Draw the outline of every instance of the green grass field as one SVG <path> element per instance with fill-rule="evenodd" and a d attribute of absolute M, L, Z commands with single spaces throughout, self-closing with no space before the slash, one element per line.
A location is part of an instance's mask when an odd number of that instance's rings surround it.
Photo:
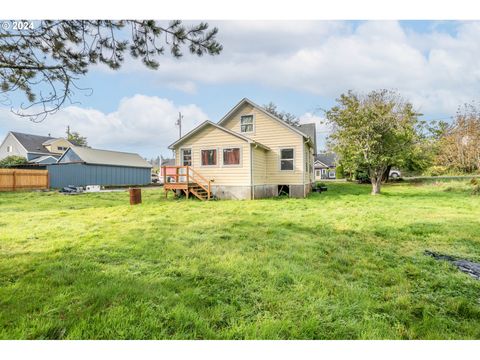
<path fill-rule="evenodd" d="M 400 184 L 383 187 L 384 195 L 372 197 L 368 185 L 330 184 L 326 193 L 312 195 L 307 199 L 276 199 L 249 201 L 227 201 L 165 200 L 160 190 L 143 190 L 143 205 L 130 207 L 127 192 L 64 196 L 57 193 L 0 193 L 0 338 L 9 339 L 480 339 L 480 283 L 447 263 L 435 260 L 422 254 L 427 249 L 480 261 L 480 196 L 471 196 L 464 181 L 438 184 Z"/>

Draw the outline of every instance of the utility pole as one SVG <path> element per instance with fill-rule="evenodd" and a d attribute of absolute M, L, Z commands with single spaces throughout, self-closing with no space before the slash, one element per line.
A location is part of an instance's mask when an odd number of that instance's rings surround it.
<path fill-rule="evenodd" d="M 175 124 L 179 127 L 179 138 L 181 138 L 182 134 L 181 130 L 182 124 L 183 115 L 179 111 L 179 116 Z"/>

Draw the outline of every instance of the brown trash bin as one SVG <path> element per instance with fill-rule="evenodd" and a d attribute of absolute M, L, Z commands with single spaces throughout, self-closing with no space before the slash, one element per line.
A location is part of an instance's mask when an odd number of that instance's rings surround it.
<path fill-rule="evenodd" d="M 129 188 L 130 200 L 130 205 L 140 204 L 142 202 L 141 193 L 141 189 L 139 188 Z"/>

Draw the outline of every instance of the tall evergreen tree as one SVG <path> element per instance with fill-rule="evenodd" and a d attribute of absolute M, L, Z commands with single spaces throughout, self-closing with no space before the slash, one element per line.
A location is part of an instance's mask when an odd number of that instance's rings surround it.
<path fill-rule="evenodd" d="M 271 114 L 291 125 L 296 126 L 300 125 L 299 124 L 299 120 L 294 114 L 283 111 L 279 111 L 277 108 L 277 105 L 272 102 L 269 103 L 263 106 L 264 109 Z"/>

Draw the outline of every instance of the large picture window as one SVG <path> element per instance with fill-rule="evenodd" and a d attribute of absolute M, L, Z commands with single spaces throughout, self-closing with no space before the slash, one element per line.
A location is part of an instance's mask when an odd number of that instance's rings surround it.
<path fill-rule="evenodd" d="M 254 128 L 254 123 L 253 125 L 254 120 L 253 119 L 253 115 L 243 115 L 245 116 L 241 116 L 241 131 L 242 133 L 249 132 L 253 132 Z"/>
<path fill-rule="evenodd" d="M 280 169 L 283 171 L 292 171 L 294 168 L 294 149 L 292 148 L 284 148 L 286 149 L 281 149 L 280 153 L 281 157 L 280 162 Z"/>
<path fill-rule="evenodd" d="M 201 160 L 202 166 L 213 166 L 217 164 L 217 150 L 215 149 L 211 149 L 207 150 L 201 150 Z"/>
<path fill-rule="evenodd" d="M 182 149 L 182 165 L 185 166 L 192 166 L 192 162 L 191 149 Z"/>
<path fill-rule="evenodd" d="M 240 165 L 240 148 L 224 148 L 223 151 L 223 164 L 226 165 Z"/>

